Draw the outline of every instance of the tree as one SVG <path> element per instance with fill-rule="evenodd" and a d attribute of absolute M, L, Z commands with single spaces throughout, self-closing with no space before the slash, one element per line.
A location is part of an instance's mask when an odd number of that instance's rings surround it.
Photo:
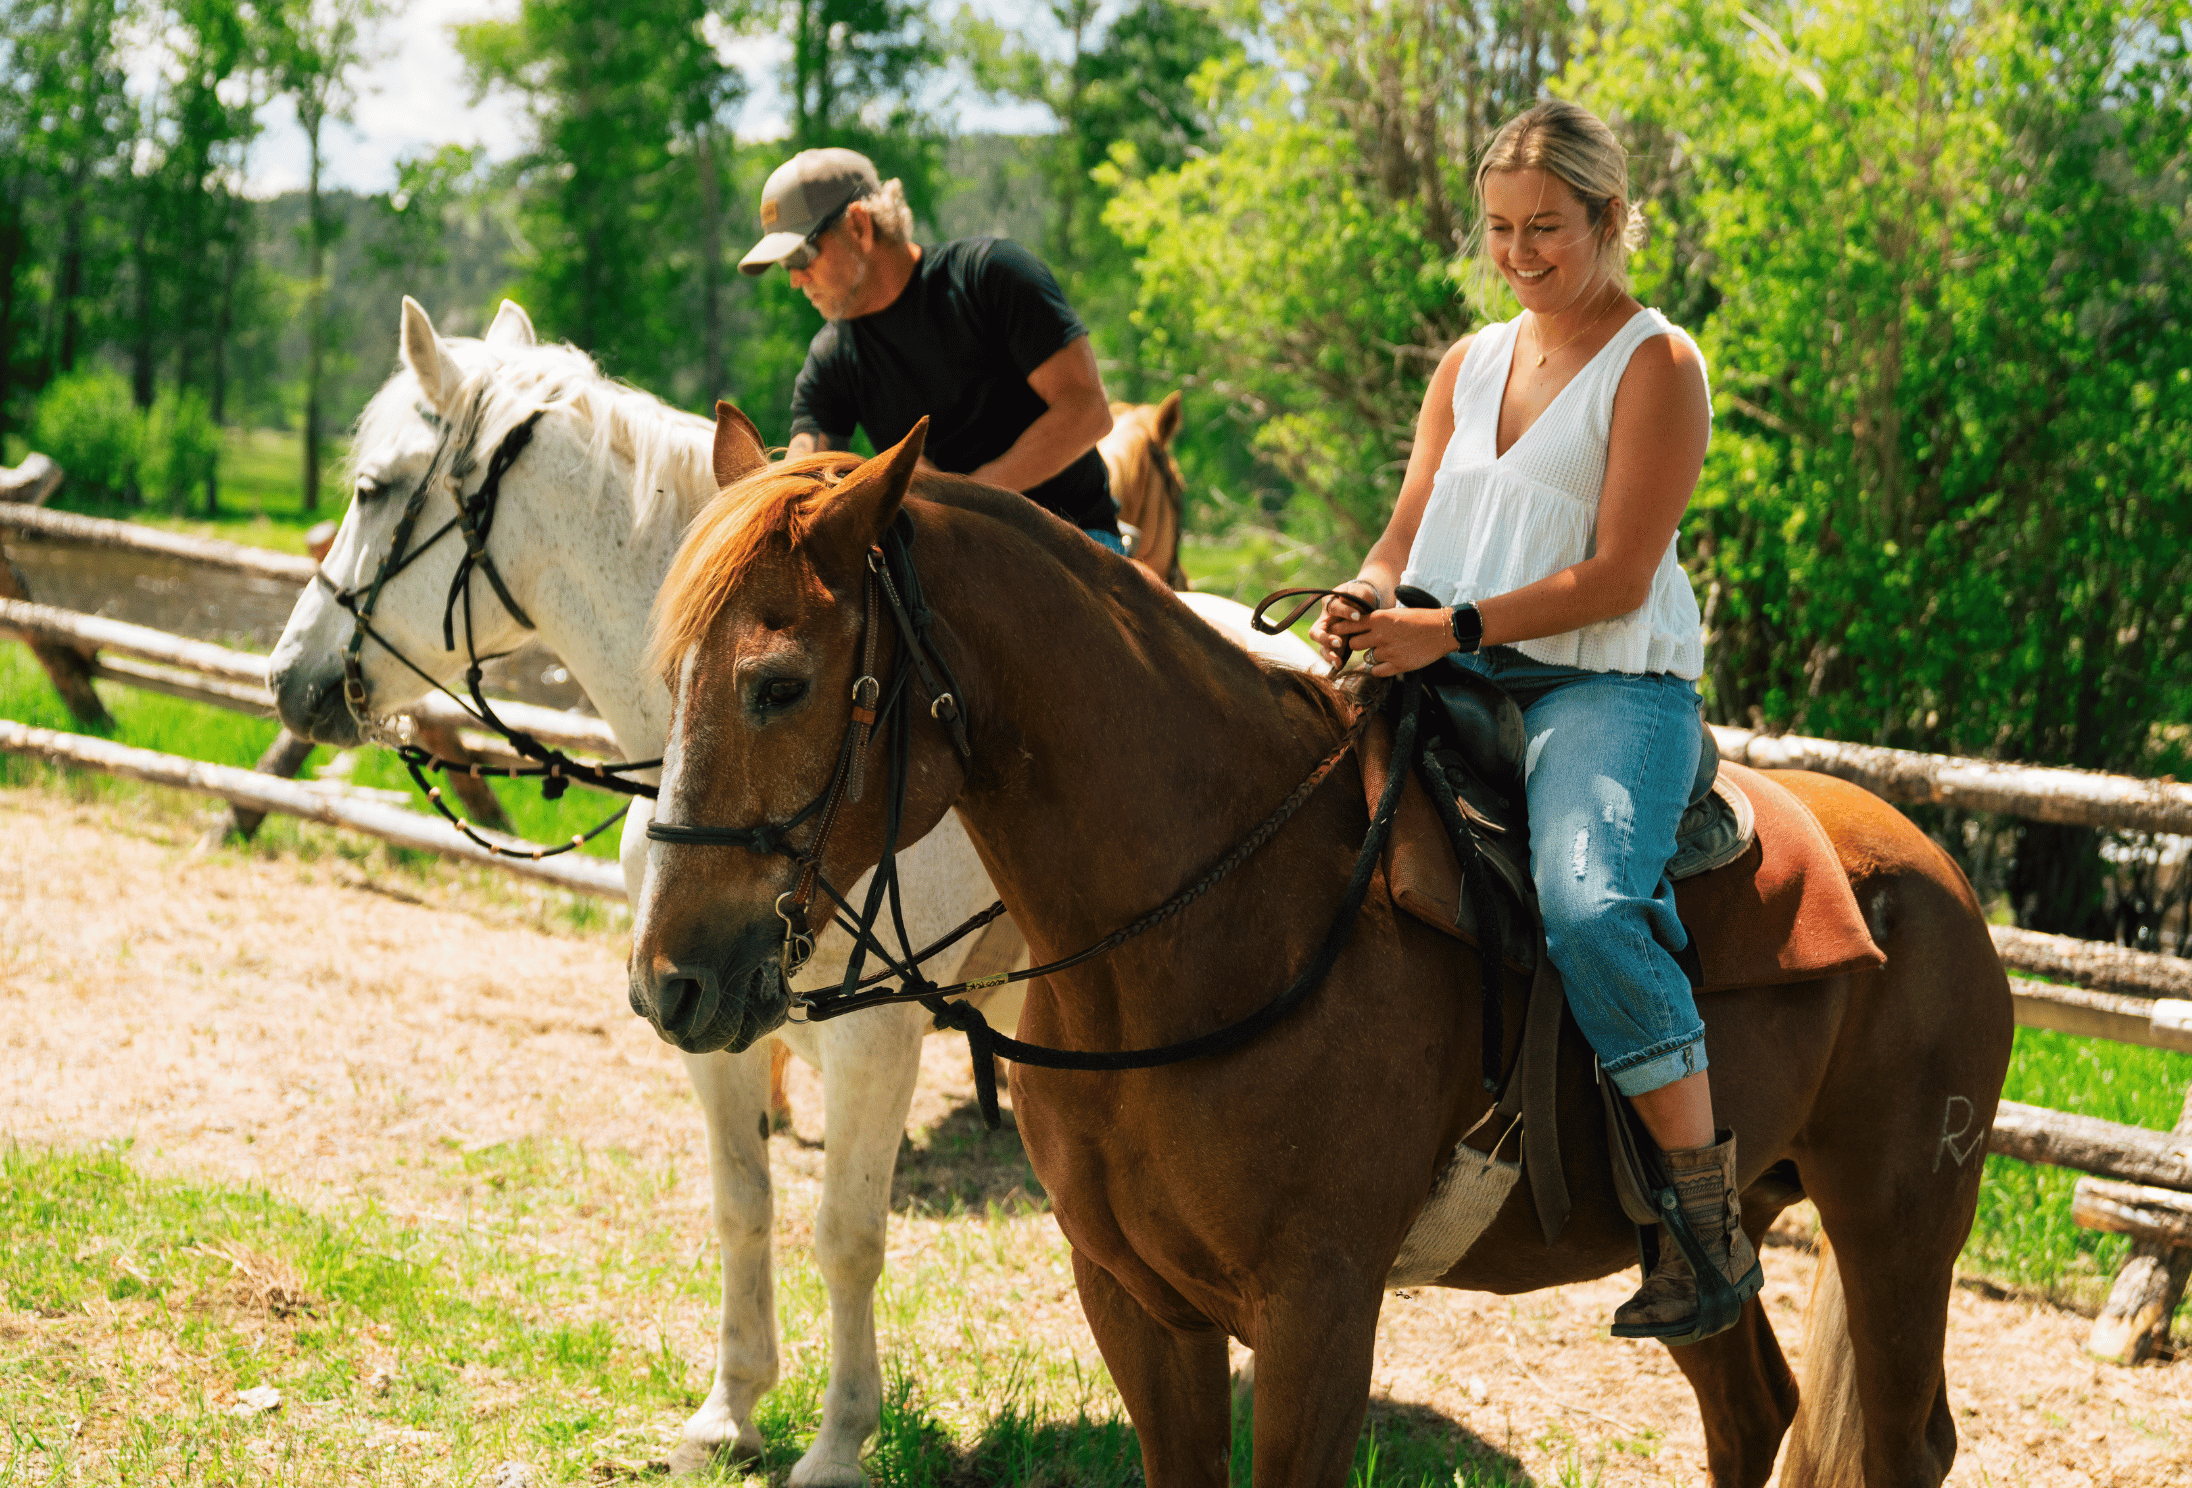
<path fill-rule="evenodd" d="M 1950 6 L 1891 0 L 1745 9 L 1711 0 L 1619 12 L 1563 86 L 1615 116 L 1620 131 L 1666 139 L 1684 164 L 1668 192 L 1687 227 L 1645 269 L 1709 284 L 1715 307 L 1702 330 L 1721 420 L 1689 524 L 1710 638 L 1711 702 L 1716 716 L 1905 747 L 2145 773 L 2181 770 L 2183 745 L 2156 726 L 2192 678 L 2192 353 L 2192 249 L 2184 229 L 2184 182 L 2192 160 L 2192 73 L 2183 54 L 2192 8 L 2179 1 L 2123 7 L 2041 0 Z M 2008 888 L 2022 924 L 2089 937 L 2113 933 L 2096 832 L 2027 822 L 2016 827 Z"/>
<path fill-rule="evenodd" d="M 1135 316 L 1152 356 L 1209 381 L 1255 426 L 1254 447 L 1295 486 L 1287 521 L 1343 562 L 1362 552 L 1380 529 L 1412 439 L 1414 417 L 1435 360 L 1471 323 L 1448 269 L 1460 243 L 1469 167 L 1495 123 L 1531 100 L 1564 57 L 1571 11 L 1557 2 L 1486 5 L 1350 0 L 1343 5 L 1267 7 L 1278 65 L 1208 65 L 1198 77 L 1204 106 L 1222 121 L 1210 150 L 1173 168 L 1137 178 L 1123 170 L 1105 219 L 1140 256 L 1141 300 Z"/>
<path fill-rule="evenodd" d="M 290 98 L 308 149 L 307 208 L 304 230 L 308 261 L 304 309 L 307 345 L 302 433 L 302 506 L 307 512 L 317 509 L 320 482 L 322 390 L 327 334 L 326 251 L 336 224 L 323 209 L 321 197 L 322 131 L 329 120 L 347 121 L 355 101 L 355 69 L 367 59 L 368 31 L 383 13 L 379 0 L 284 0 L 273 16 L 274 71 L 281 91 Z"/>
<path fill-rule="evenodd" d="M 702 0 L 627 0 L 608 6 L 570 0 L 525 0 L 516 19 L 460 25 L 456 35 L 476 88 L 509 87 L 525 97 L 534 125 L 533 147 L 511 170 L 529 256 L 523 266 L 522 292 L 534 313 L 591 351 L 621 376 L 693 389 L 693 363 L 720 362 L 721 351 L 695 353 L 689 342 L 695 298 L 711 302 L 720 270 L 721 236 L 706 208 L 719 189 L 721 139 L 745 85 L 717 56 L 703 27 L 708 14 Z"/>

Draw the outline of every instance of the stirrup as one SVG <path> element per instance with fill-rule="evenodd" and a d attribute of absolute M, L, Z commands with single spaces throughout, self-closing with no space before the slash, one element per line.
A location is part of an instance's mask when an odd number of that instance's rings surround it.
<path fill-rule="evenodd" d="M 1661 1228 L 1672 1238 L 1690 1266 L 1697 1293 L 1697 1311 L 1688 1318 L 1664 1324 L 1612 1324 L 1610 1331 L 1614 1337 L 1658 1339 L 1672 1348 L 1697 1343 L 1733 1328 L 1746 1302 L 1763 1290 L 1763 1264 L 1755 1259 L 1747 1274 L 1730 1284 L 1718 1265 L 1712 1263 L 1682 1210 L 1674 1187 L 1660 1188 L 1656 1198 Z M 1656 1265 L 1656 1253 L 1645 1259 L 1644 1273 L 1647 1280 Z M 1646 1248 L 1646 1238 L 1640 1230 L 1640 1251 Z"/>

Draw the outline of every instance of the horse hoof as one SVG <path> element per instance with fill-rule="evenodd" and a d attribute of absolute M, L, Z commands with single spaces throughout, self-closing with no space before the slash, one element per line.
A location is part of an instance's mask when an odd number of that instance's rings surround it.
<path fill-rule="evenodd" d="M 813 1460 L 811 1454 L 795 1465 L 789 1479 L 790 1488 L 867 1488 L 867 1478 L 856 1462 L 850 1463 L 839 1460 Z"/>
<path fill-rule="evenodd" d="M 667 1457 L 671 1476 L 690 1477 L 703 1476 L 719 1465 L 734 1465 L 758 1460 L 762 1448 L 757 1436 L 751 1442 L 741 1439 L 724 1440 L 685 1436 Z"/>

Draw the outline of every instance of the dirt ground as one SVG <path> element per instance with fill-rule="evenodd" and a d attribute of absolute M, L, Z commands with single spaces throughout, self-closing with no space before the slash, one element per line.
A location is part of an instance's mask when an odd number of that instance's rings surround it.
<path fill-rule="evenodd" d="M 698 1126 L 678 1060 L 625 1007 L 620 943 L 560 928 L 542 895 L 522 886 L 375 874 L 343 859 L 193 858 L 189 821 L 7 789 L 0 807 L 0 1137 L 40 1145 L 134 1138 L 133 1158 L 148 1169 L 263 1182 L 306 1204 L 341 1204 L 369 1194 L 391 1210 L 446 1200 L 418 1190 L 417 1153 L 428 1143 L 487 1144 L 525 1135 L 552 1136 L 672 1168 L 701 1235 L 706 1189 Z M 1634 1274 L 1517 1299 L 1425 1290 L 1392 1298 L 1384 1313 L 1375 1380 L 1380 1415 L 1446 1420 L 1519 1461 L 1537 1482 L 1702 1483 L 1702 1441 L 1690 1392 L 1663 1350 L 1608 1339 L 1604 1323 Z M 2084 1356 L 2085 1317 L 1974 1283 L 1953 1296 L 1948 1367 L 1962 1445 L 1952 1484 L 2155 1485 L 2192 1483 L 2192 1360 L 2123 1370 Z M 805 1243 L 821 1174 L 819 1081 L 795 1066 L 793 1139 L 775 1142 L 780 1244 Z M 1016 1307 L 1027 1342 L 1097 1363 L 1049 1241 L 1050 1262 Z M 962 1047 L 931 1039 L 912 1128 L 965 1119 L 971 1088 Z M 1769 1312 L 1793 1356 L 1814 1263 L 1798 1236 L 1767 1250 Z M 895 1220 L 892 1252 L 903 1257 L 931 1226 L 975 1221 Z M 682 1326 L 679 1343 L 703 1370 L 711 1343 L 705 1317 Z M 993 1224 L 1050 1225 L 1042 1215 Z"/>

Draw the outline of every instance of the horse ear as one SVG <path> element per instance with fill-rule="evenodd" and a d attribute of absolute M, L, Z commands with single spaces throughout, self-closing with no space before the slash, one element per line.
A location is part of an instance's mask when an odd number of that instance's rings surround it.
<path fill-rule="evenodd" d="M 713 473 L 719 488 L 729 486 L 768 463 L 763 441 L 757 428 L 743 412 L 728 401 L 718 400 L 715 407 L 716 421 L 713 448 Z"/>
<path fill-rule="evenodd" d="M 402 303 L 401 330 L 401 352 L 403 360 L 416 377 L 426 398 L 438 411 L 446 413 L 461 380 L 461 371 L 443 348 L 429 316 L 423 307 L 406 294 Z"/>
<path fill-rule="evenodd" d="M 524 310 L 512 300 L 504 299 L 484 338 L 488 345 L 513 349 L 529 348 L 539 344 L 535 328 Z"/>
<path fill-rule="evenodd" d="M 861 464 L 843 480 L 810 531 L 808 544 L 825 576 L 843 579 L 858 574 L 869 552 L 897 516 L 925 446 L 928 419 L 924 416 L 897 446 Z"/>
<path fill-rule="evenodd" d="M 1156 436 L 1160 445 L 1168 447 L 1180 428 L 1182 400 L 1180 392 L 1176 390 L 1167 395 L 1158 407 L 1155 417 Z"/>

